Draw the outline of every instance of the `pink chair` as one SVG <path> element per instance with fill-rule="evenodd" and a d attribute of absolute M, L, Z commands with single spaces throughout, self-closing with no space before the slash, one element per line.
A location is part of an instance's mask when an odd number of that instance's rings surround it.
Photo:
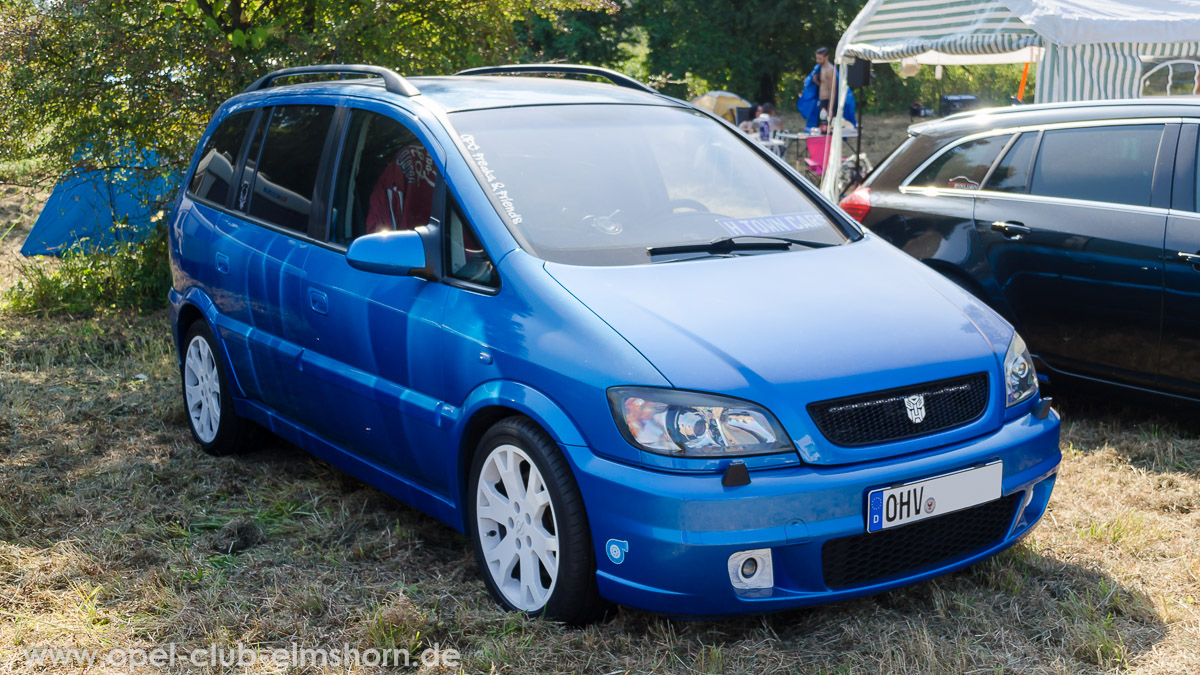
<path fill-rule="evenodd" d="M 829 136 L 815 136 L 806 139 L 807 155 L 804 159 L 808 169 L 816 176 L 822 176 L 824 172 L 828 159 L 829 153 Z"/>

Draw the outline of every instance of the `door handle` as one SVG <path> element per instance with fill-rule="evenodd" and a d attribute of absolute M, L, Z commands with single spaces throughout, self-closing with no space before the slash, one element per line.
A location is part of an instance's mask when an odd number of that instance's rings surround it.
<path fill-rule="evenodd" d="M 310 308 L 315 312 L 324 315 L 328 314 L 328 298 L 325 292 L 314 289 L 309 289 Z"/>
<path fill-rule="evenodd" d="M 1200 254 L 1196 254 L 1183 252 L 1178 252 L 1177 255 L 1186 262 L 1191 264 L 1198 271 L 1200 271 Z"/>
<path fill-rule="evenodd" d="M 215 265 L 218 272 L 225 275 L 229 275 L 229 259 L 227 255 L 219 252 L 215 254 Z"/>
<path fill-rule="evenodd" d="M 1018 222 L 1012 221 L 996 221 L 991 224 L 991 229 L 1000 233 L 1007 238 L 1017 240 L 1032 232 L 1032 229 Z"/>

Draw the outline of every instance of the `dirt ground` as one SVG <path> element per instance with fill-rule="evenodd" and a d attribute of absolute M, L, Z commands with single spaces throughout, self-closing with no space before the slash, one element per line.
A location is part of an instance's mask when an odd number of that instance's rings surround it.
<path fill-rule="evenodd" d="M 873 166 L 880 162 L 907 137 L 907 130 L 911 123 L 907 114 L 872 114 L 868 111 L 860 120 L 862 128 L 861 152 L 867 156 Z M 785 130 L 794 132 L 803 129 L 804 121 L 799 114 L 793 111 L 783 111 L 778 113 Z M 858 137 L 850 137 L 845 140 L 848 146 L 844 154 L 858 151 Z"/>
<path fill-rule="evenodd" d="M 499 611 L 488 597 L 464 536 L 275 438 L 243 456 L 214 459 L 199 452 L 187 431 L 166 313 L 112 313 L 84 319 L 27 317 L 0 312 L 0 672 L 79 673 L 79 665 L 34 665 L 28 650 L 41 647 L 111 650 L 179 645 L 180 649 L 243 645 L 256 650 L 343 645 L 419 650 L 436 644 L 461 651 L 461 673 L 742 673 L 855 672 L 1200 673 L 1200 444 L 1192 415 L 1104 405 L 1078 395 L 1056 398 L 1064 416 L 1062 469 L 1047 515 L 1032 536 L 1007 553 L 963 571 L 893 592 L 818 608 L 722 621 L 678 621 L 626 608 L 587 629 L 572 629 Z M 36 209 L 29 197 L 6 196 L 0 218 L 22 222 L 3 242 L 0 269 L 11 271 L 20 231 Z M 192 672 L 269 672 L 259 665 L 243 668 L 170 668 Z M 343 672 L 317 664 L 290 672 Z"/>

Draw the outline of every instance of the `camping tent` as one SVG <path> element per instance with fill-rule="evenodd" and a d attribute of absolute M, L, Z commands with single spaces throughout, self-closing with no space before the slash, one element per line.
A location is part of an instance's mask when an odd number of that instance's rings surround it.
<path fill-rule="evenodd" d="M 161 204 L 169 200 L 178 187 L 177 176 L 157 177 L 148 168 L 158 164 L 154 153 L 138 153 L 126 152 L 130 167 L 68 171 L 58 182 L 22 246 L 21 253 L 26 256 L 60 255 L 74 246 L 83 251 L 106 250 L 117 242 L 141 240 L 154 230 L 154 216 Z"/>
<path fill-rule="evenodd" d="M 725 91 L 711 91 L 692 99 L 691 103 L 703 109 L 708 110 L 734 124 L 738 122 L 735 112 L 737 108 L 753 108 L 752 104 L 736 94 Z"/>
<path fill-rule="evenodd" d="M 1037 62 L 1037 102 L 1055 102 L 1200 92 L 1200 0 L 869 0 L 838 43 L 834 61 L 843 72 L 851 61 L 861 57 L 875 62 L 908 62 L 931 65 Z M 841 117 L 835 115 L 831 155 L 841 157 Z M 834 185 L 831 171 L 821 186 L 830 195 Z"/>

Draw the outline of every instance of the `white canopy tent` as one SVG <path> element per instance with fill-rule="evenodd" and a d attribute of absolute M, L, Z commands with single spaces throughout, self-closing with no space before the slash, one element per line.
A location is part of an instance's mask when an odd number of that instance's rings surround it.
<path fill-rule="evenodd" d="M 846 100 L 846 67 L 858 57 L 877 62 L 912 62 L 924 65 L 956 65 L 1037 62 L 1037 102 L 1049 102 L 1140 97 L 1150 82 L 1156 93 L 1200 93 L 1200 0 L 870 0 L 841 38 L 833 59 L 840 72 L 839 102 Z M 839 110 L 833 121 L 829 167 L 840 166 L 843 121 Z M 821 190 L 833 197 L 838 171 L 827 170 Z M 1190 92 L 1180 86 L 1175 67 L 1181 75 L 1195 80 Z"/>

